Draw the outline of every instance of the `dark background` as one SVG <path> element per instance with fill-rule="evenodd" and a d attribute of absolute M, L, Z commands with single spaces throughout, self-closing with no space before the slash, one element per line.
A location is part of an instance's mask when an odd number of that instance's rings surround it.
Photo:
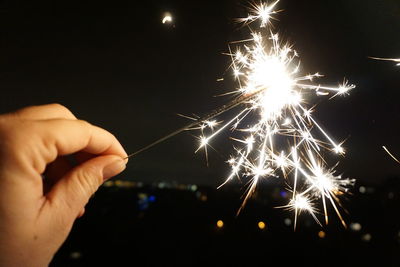
<path fill-rule="evenodd" d="M 263 206 L 274 206 L 278 200 L 258 205 L 256 200 L 239 219 L 234 215 L 240 203 L 241 191 L 234 187 L 219 191 L 215 189 L 230 170 L 224 162 L 232 151 L 227 135 L 221 135 L 213 144 L 217 152 L 210 152 L 210 167 L 206 165 L 203 152 L 196 153 L 198 132 L 183 133 L 131 159 L 126 172 L 115 179 L 143 182 L 142 186 L 135 184 L 123 189 L 118 184 L 101 190 L 97 200 L 91 202 L 88 213 L 78 226 L 57 260 L 58 265 L 79 264 L 67 257 L 75 250 L 85 250 L 90 256 L 79 258 L 81 263 L 92 264 L 99 247 L 117 239 L 121 242 L 119 250 L 110 249 L 110 259 L 118 258 L 121 251 L 134 257 L 140 254 L 145 260 L 166 258 L 166 262 L 191 264 L 200 257 L 204 263 L 210 263 L 212 255 L 227 255 L 219 263 L 235 263 L 232 258 L 244 263 L 248 259 L 273 257 L 264 255 L 275 244 L 290 257 L 292 250 L 308 241 L 312 249 L 340 251 L 332 262 L 342 265 L 350 260 L 342 260 L 343 254 L 369 255 L 378 258 L 378 251 L 390 266 L 398 266 L 399 262 L 392 252 L 397 251 L 398 201 L 387 204 L 389 193 L 397 194 L 400 166 L 383 151 L 382 144 L 400 157 L 399 133 L 400 105 L 400 68 L 391 62 L 371 60 L 369 56 L 400 58 L 400 0 L 341 0 L 331 1 L 281 0 L 278 6 L 283 11 L 276 16 L 275 29 L 294 46 L 301 58 L 304 74 L 317 72 L 326 75 L 317 82 L 334 86 L 345 78 L 358 86 L 348 96 L 319 100 L 315 116 L 336 140 L 346 139 L 346 157 L 340 159 L 338 170 L 345 176 L 358 179 L 350 203 L 346 203 L 351 212 L 348 219 L 369 222 L 381 241 L 368 247 L 360 241 L 367 232 L 354 236 L 332 222 L 335 240 L 314 240 L 316 228 L 293 233 L 292 228 L 281 230 L 283 215 Z M 109 130 L 116 135 L 129 153 L 186 124 L 187 120 L 180 117 L 176 113 L 201 115 L 225 103 L 226 98 L 213 96 L 232 90 L 236 86 L 229 71 L 228 42 L 248 38 L 249 30 L 233 23 L 234 18 L 246 16 L 247 1 L 160 1 L 3 1 L 0 6 L 0 112 L 7 112 L 24 106 L 57 102 L 66 106 L 79 117 Z M 167 195 L 151 215 L 143 221 L 140 209 L 131 212 L 129 203 L 137 203 L 141 193 Z M 179 188 L 179 184 L 197 184 L 217 200 L 199 208 L 197 199 L 190 200 Z M 246 225 L 253 225 L 261 213 L 276 223 L 275 231 L 260 237 L 257 227 L 248 233 Z M 215 231 L 215 222 L 223 210 L 236 226 L 223 234 Z M 204 218 L 193 228 L 180 228 L 184 221 L 194 217 Z M 261 243 L 256 249 L 230 250 L 234 239 L 242 243 L 235 248 Z M 160 21 L 167 10 L 175 17 L 173 25 L 164 25 Z M 154 232 L 155 222 L 166 222 L 162 230 Z M 194 233 L 202 240 L 198 246 L 188 236 Z M 162 240 L 173 239 L 186 244 L 164 244 Z M 183 261 L 166 257 L 175 253 L 184 256 Z M 170 184 L 169 192 L 159 187 L 160 183 Z M 359 194 L 360 185 L 371 194 Z M 105 227 L 96 232 L 94 223 Z M 109 224 L 121 231 L 117 234 Z M 99 237 L 95 233 L 110 233 Z M 366 257 L 363 264 L 372 262 Z M 126 227 L 118 226 L 123 222 L 127 223 Z M 223 76 L 224 82 L 215 81 Z M 339 159 L 329 159 L 333 164 Z M 391 228 L 384 223 L 391 221 Z"/>

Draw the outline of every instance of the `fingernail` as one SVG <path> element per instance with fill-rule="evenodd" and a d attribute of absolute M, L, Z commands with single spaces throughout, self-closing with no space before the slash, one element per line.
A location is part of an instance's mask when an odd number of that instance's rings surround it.
<path fill-rule="evenodd" d="M 84 215 L 85 211 L 85 208 L 83 208 L 78 215 L 78 218 L 80 218 Z"/>
<path fill-rule="evenodd" d="M 104 181 L 111 178 L 111 177 L 115 176 L 120 173 L 126 168 L 126 164 L 125 160 L 121 159 L 117 159 L 111 163 L 110 164 L 105 166 L 103 170 L 103 179 Z"/>

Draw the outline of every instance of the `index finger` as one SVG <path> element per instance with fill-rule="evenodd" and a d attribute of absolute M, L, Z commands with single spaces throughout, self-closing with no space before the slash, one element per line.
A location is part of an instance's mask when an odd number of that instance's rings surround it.
<path fill-rule="evenodd" d="M 54 103 L 55 104 L 49 104 L 37 106 L 31 106 L 20 109 L 9 114 L 22 119 L 38 120 L 55 119 L 76 119 L 75 115 L 67 108 L 63 105 Z"/>
<path fill-rule="evenodd" d="M 85 121 L 79 120 L 73 120 L 51 119 L 53 120 L 37 121 L 39 132 L 39 137 L 45 146 L 49 148 L 53 151 L 46 151 L 44 156 L 47 163 L 54 161 L 58 155 L 66 155 L 75 153 L 79 151 L 84 151 L 96 155 L 104 155 L 113 154 L 123 158 L 127 157 L 127 154 L 120 143 L 113 134 L 99 127 L 93 125 Z"/>

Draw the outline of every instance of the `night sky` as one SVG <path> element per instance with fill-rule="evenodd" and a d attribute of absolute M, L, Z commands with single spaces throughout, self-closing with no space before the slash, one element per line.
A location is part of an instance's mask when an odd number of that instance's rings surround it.
<path fill-rule="evenodd" d="M 202 115 L 227 102 L 229 98 L 213 96 L 235 89 L 236 85 L 229 70 L 228 43 L 250 37 L 248 29 L 233 22 L 235 18 L 246 16 L 247 1 L 185 1 L 181 0 L 113 1 L 76 1 L 5 1 L 0 1 L 0 112 L 7 112 L 24 106 L 57 102 L 66 106 L 80 118 L 107 129 L 116 135 L 129 153 L 186 124 L 189 120 L 179 117 L 177 113 Z M 336 140 L 346 139 L 346 156 L 342 158 L 328 158 L 331 164 L 341 161 L 337 169 L 346 177 L 356 178 L 360 183 L 379 184 L 389 177 L 400 176 L 400 166 L 381 149 L 383 144 L 400 157 L 400 68 L 391 62 L 371 60 L 368 56 L 400 58 L 400 0 L 343 0 L 327 1 L 281 0 L 275 28 L 283 38 L 293 44 L 301 59 L 304 74 L 319 72 L 325 75 L 318 83 L 336 85 L 345 78 L 358 86 L 348 96 L 331 99 L 320 97 L 314 116 Z M 210 151 L 210 165 L 206 165 L 204 153 L 196 153 L 198 132 L 185 132 L 131 159 L 123 177 L 146 182 L 158 180 L 217 185 L 222 181 L 229 171 L 229 167 L 225 162 L 232 150 L 227 134 L 221 136 L 212 143 L 217 151 Z M 172 25 L 161 24 L 163 13 L 169 11 L 175 20 Z M 223 77 L 224 82 L 216 82 Z"/>

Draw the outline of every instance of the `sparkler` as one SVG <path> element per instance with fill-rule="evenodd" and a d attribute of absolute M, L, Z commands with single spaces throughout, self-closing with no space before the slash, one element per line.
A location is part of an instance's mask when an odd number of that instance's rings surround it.
<path fill-rule="evenodd" d="M 355 85 L 348 85 L 346 81 L 337 87 L 323 86 L 312 83 L 313 79 L 321 77 L 318 73 L 302 76 L 300 72 L 300 65 L 296 51 L 289 45 L 281 42 L 278 35 L 268 28 L 271 18 L 277 12 L 273 10 L 278 0 L 269 5 L 263 4 L 253 6 L 249 17 L 238 20 L 247 24 L 257 20 L 261 20 L 260 28 L 267 28 L 268 33 L 265 37 L 261 32 L 251 31 L 251 39 L 239 42 L 236 52 L 232 52 L 232 44 L 229 49 L 232 62 L 232 67 L 234 75 L 240 87 L 232 93 L 239 95 L 238 99 L 248 96 L 255 96 L 248 100 L 241 101 L 243 108 L 230 120 L 208 136 L 201 136 L 200 148 L 208 145 L 211 140 L 223 130 L 229 127 L 243 133 L 241 138 L 233 138 L 240 144 L 235 153 L 228 162 L 233 170 L 222 185 L 237 177 L 247 179 L 249 184 L 241 209 L 254 192 L 259 181 L 273 177 L 282 176 L 291 181 L 292 198 L 288 204 L 284 207 L 295 211 L 295 223 L 297 220 L 297 215 L 304 211 L 309 213 L 319 223 L 317 216 L 316 201 L 321 200 L 324 212 L 325 222 L 328 223 L 328 211 L 327 204 L 330 203 L 345 227 L 345 223 L 339 209 L 339 196 L 347 192 L 355 180 L 343 179 L 340 175 L 336 175 L 334 168 L 326 168 L 327 163 L 323 156 L 324 150 L 333 152 L 337 154 L 345 154 L 341 143 L 335 142 L 312 116 L 313 108 L 309 108 L 305 101 L 313 90 L 318 95 L 332 95 L 331 98 L 340 95 L 345 95 Z"/>
<path fill-rule="evenodd" d="M 295 229 L 298 215 L 303 212 L 309 213 L 319 225 L 317 203 L 321 201 L 326 224 L 328 223 L 328 204 L 332 206 L 344 226 L 346 225 L 340 212 L 340 196 L 347 192 L 355 180 L 343 179 L 340 175 L 336 175 L 335 166 L 330 168 L 323 155 L 329 151 L 342 156 L 345 152 L 341 142 L 336 142 L 322 127 L 312 115 L 314 108 L 306 104 L 315 95 L 333 97 L 346 94 L 355 87 L 345 81 L 337 87 L 317 85 L 312 81 L 323 76 L 318 74 L 301 75 L 298 53 L 288 44 L 284 44 L 270 28 L 270 21 L 276 13 L 275 8 L 279 0 L 269 4 L 253 5 L 248 17 L 238 20 L 246 24 L 250 24 L 257 20 L 261 20 L 260 29 L 267 31 L 266 35 L 260 32 L 251 30 L 251 39 L 229 44 L 229 55 L 232 61 L 231 66 L 239 88 L 231 92 L 235 97 L 231 102 L 201 118 L 192 118 L 193 122 L 128 156 L 135 155 L 183 131 L 197 129 L 201 129 L 200 144 L 196 152 L 202 148 L 207 152 L 207 147 L 218 134 L 227 129 L 233 130 L 239 135 L 232 138 L 238 145 L 234 149 L 234 153 L 228 161 L 231 167 L 231 171 L 222 186 L 235 178 L 247 180 L 248 185 L 240 211 L 254 192 L 260 180 L 275 177 L 283 177 L 287 179 L 288 189 L 292 194 L 290 201 L 283 208 L 295 211 Z M 238 112 L 230 119 L 222 124 L 213 119 L 223 113 L 234 108 Z"/>

